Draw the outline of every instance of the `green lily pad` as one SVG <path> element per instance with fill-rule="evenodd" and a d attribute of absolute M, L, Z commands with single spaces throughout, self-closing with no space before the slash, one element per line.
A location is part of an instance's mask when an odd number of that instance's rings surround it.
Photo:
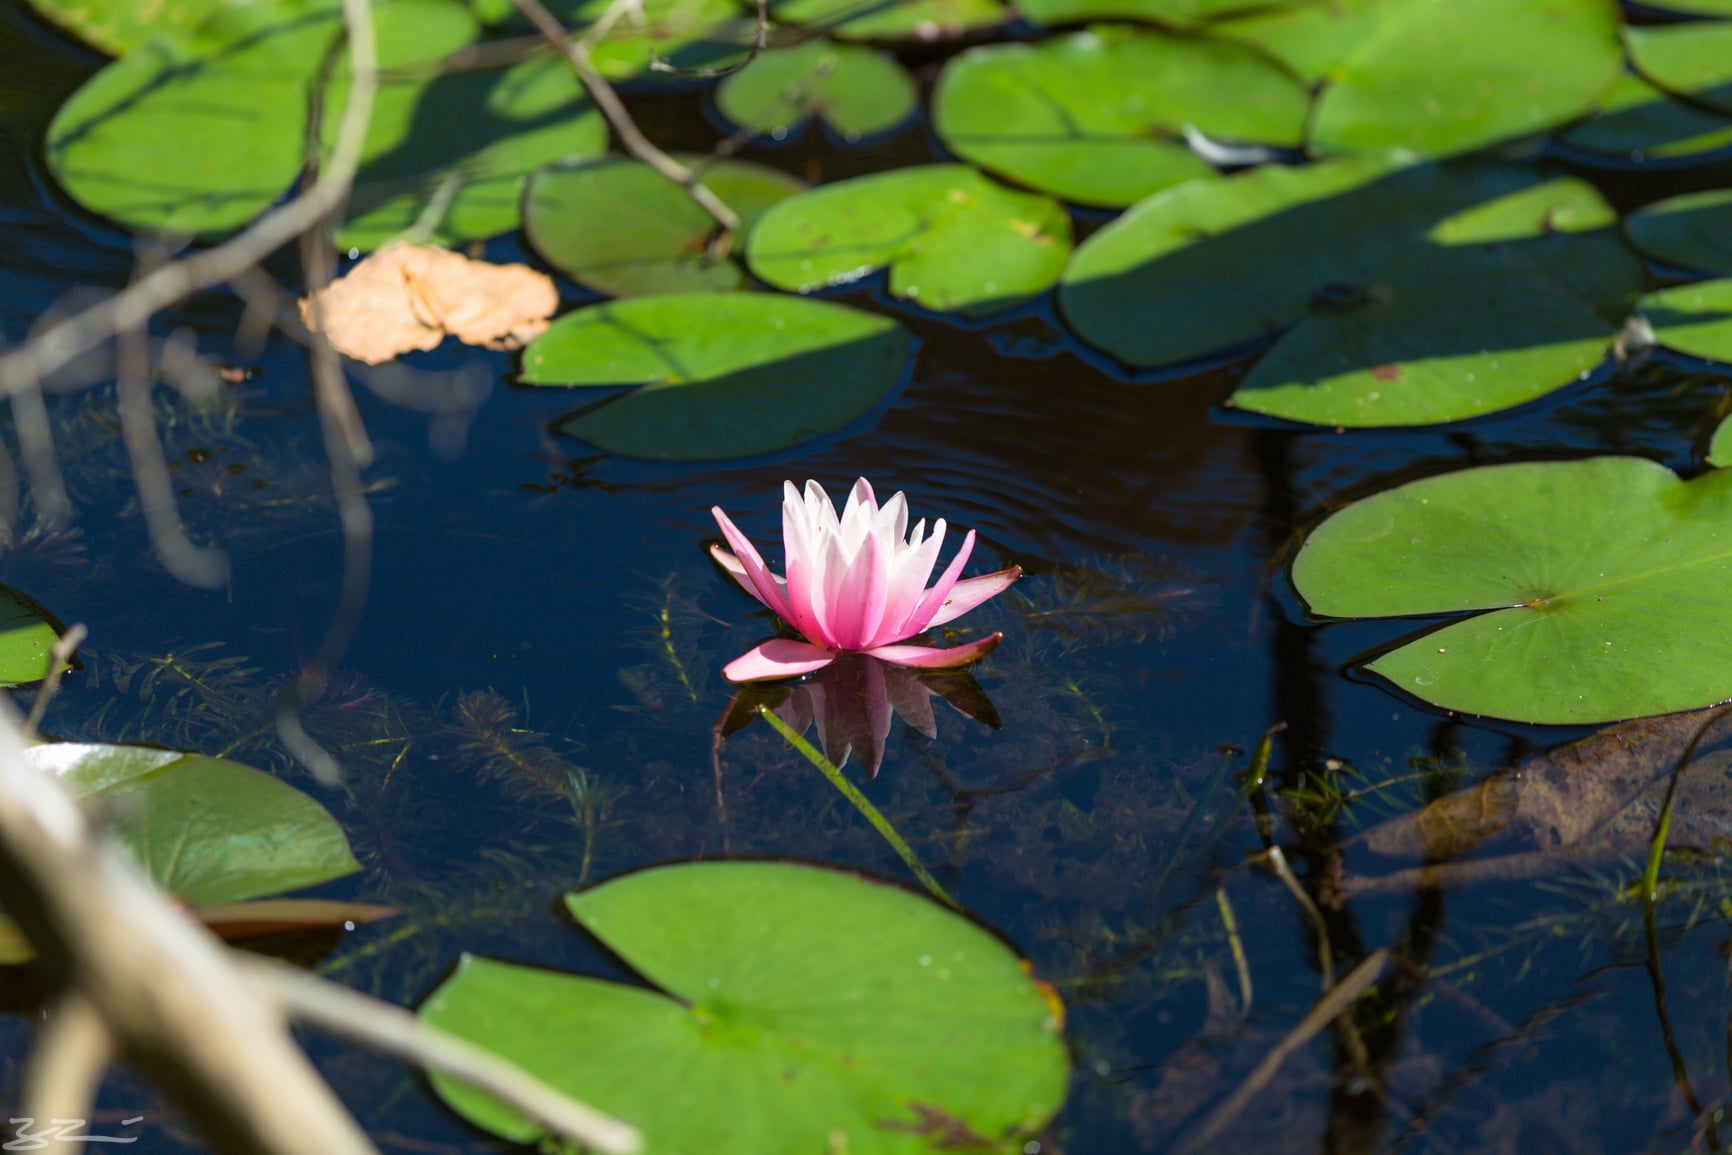
<path fill-rule="evenodd" d="M 1722 113 L 1732 114 L 1732 22 L 1691 22 L 1678 24 L 1627 28 L 1625 34 L 1631 59 L 1640 74 L 1660 88 Z"/>
<path fill-rule="evenodd" d="M 872 409 L 897 385 L 908 353 L 909 334 L 893 320 L 831 303 L 758 293 L 689 293 L 629 299 L 583 309 L 559 319 L 524 351 L 521 381 L 531 385 L 644 386 L 565 420 L 560 429 L 618 454 L 668 460 L 707 460 L 749 456 L 787 448 L 846 425 Z"/>
<path fill-rule="evenodd" d="M 1189 28 L 1203 22 L 1247 10 L 1286 7 L 1306 0 L 1016 0 L 1017 7 L 1027 21 L 1037 27 L 1099 19 L 1132 19 L 1174 28 Z"/>
<path fill-rule="evenodd" d="M 615 81 L 642 81 L 731 67 L 745 59 L 755 35 L 755 20 L 734 0 L 642 0 L 642 23 L 630 12 L 618 19 L 592 49 L 593 62 L 605 78 Z M 568 27 L 581 34 L 606 13 L 613 0 L 581 0 L 571 3 L 549 5 Z"/>
<path fill-rule="evenodd" d="M 465 70 L 439 75 L 440 59 L 474 41 L 481 30 L 470 10 L 444 0 L 394 0 L 376 10 L 382 69 L 403 79 L 381 85 L 358 175 L 337 240 L 341 246 L 370 251 L 429 216 L 425 240 L 451 247 L 516 229 L 527 175 L 552 160 L 598 154 L 606 145 L 606 127 L 566 62 L 548 56 L 505 69 Z M 327 148 L 333 141 L 347 90 L 346 56 L 326 97 Z"/>
<path fill-rule="evenodd" d="M 1644 7 L 1681 15 L 1713 16 L 1732 17 L 1732 0 L 1643 0 Z"/>
<path fill-rule="evenodd" d="M 1009 307 L 1050 288 L 1058 279 L 1071 253 L 1070 220 L 1061 207 L 1047 197 L 1005 189 L 964 165 L 931 165 L 838 181 L 779 203 L 761 219 L 748 240 L 748 261 L 754 274 L 778 288 L 802 292 L 852 282 L 888 264 L 891 293 L 932 309 L 981 315 Z"/>
<path fill-rule="evenodd" d="M 1568 148 L 1640 163 L 1648 161 L 1681 161 L 1732 147 L 1732 120 L 1676 99 L 1638 77 L 1626 73 L 1608 93 L 1592 116 L 1560 132 L 1555 139 Z"/>
<path fill-rule="evenodd" d="M 997 938 L 925 898 L 845 873 L 784 863 L 716 862 L 652 868 L 566 897 L 579 922 L 658 989 L 651 990 L 465 956 L 454 975 L 420 1008 L 421 1019 L 500 1053 L 555 1086 L 641 1128 L 647 1155 L 802 1155 L 833 1150 L 859 1155 L 927 1155 L 938 1147 L 1016 1154 L 1056 1111 L 1065 1096 L 1068 1064 L 1056 999 Z M 543 1130 L 499 1102 L 436 1074 L 440 1096 L 472 1122 L 515 1142 L 537 1142 Z"/>
<path fill-rule="evenodd" d="M 0 585 L 0 687 L 30 684 L 41 680 L 48 674 L 52 661 L 52 650 L 59 638 L 61 627 L 45 609 L 24 594 Z"/>
<path fill-rule="evenodd" d="M 780 22 L 822 31 L 842 40 L 933 40 L 950 38 L 1005 22 L 1011 13 L 999 0 L 839 0 L 775 0 L 768 7 L 773 18 Z"/>
<path fill-rule="evenodd" d="M 1587 112 L 1615 81 L 1623 66 L 1617 5 L 1610 0 L 1561 4 L 1556 0 L 1332 0 L 1224 21 L 1211 30 L 1261 46 L 1308 81 L 1323 83 L 1312 123 L 1312 148 L 1324 152 L 1404 148 L 1432 157 L 1455 154 L 1552 128 Z"/>
<path fill-rule="evenodd" d="M 1732 364 L 1732 279 L 1721 279 L 1678 286 L 1644 295 L 1638 303 L 1637 312 L 1648 321 L 1659 344 L 1695 357 Z"/>
<path fill-rule="evenodd" d="M 1591 460 L 1490 466 L 1413 482 L 1352 505 L 1330 517 L 1307 540 L 1294 564 L 1293 582 L 1313 612 L 1332 617 L 1381 617 L 1473 613 L 1378 657 L 1368 668 L 1408 693 L 1446 709 L 1535 723 L 1584 724 L 1698 708 L 1732 697 L 1732 471 L 1716 470 L 1687 483 L 1659 464 L 1636 458 L 1604 457 Z"/>
<path fill-rule="evenodd" d="M 1232 405 L 1293 420 L 1339 426 L 1403 425 L 1455 420 L 1516 405 L 1563 386 L 1600 363 L 1641 284 L 1642 268 L 1611 228 L 1616 216 L 1589 186 L 1571 179 L 1548 180 L 1517 166 L 1416 164 L 1401 156 L 1361 156 L 1294 169 L 1270 166 L 1220 182 L 1193 182 L 1155 195 L 1098 232 L 1080 247 L 1061 285 L 1060 307 L 1079 335 L 1131 366 L 1160 366 L 1232 351 L 1274 337 L 1274 345 L 1238 387 Z"/>
<path fill-rule="evenodd" d="M 1732 275 L 1732 190 L 1720 189 L 1677 196 L 1647 206 L 1631 214 L 1625 221 L 1625 230 L 1632 243 L 1646 255 L 1675 266 L 1721 275 Z"/>
<path fill-rule="evenodd" d="M 524 208 L 525 226 L 531 243 L 552 265 L 587 287 L 613 296 L 737 289 L 746 281 L 744 270 L 734 260 L 710 261 L 705 244 L 715 226 L 713 219 L 693 202 L 688 193 L 639 161 L 612 157 L 576 166 L 543 168 L 531 181 Z M 707 170 L 703 183 L 741 216 L 743 237 L 769 207 L 804 188 L 797 180 L 778 171 L 745 162 L 725 161 Z"/>
<path fill-rule="evenodd" d="M 303 164 L 311 81 L 342 26 L 329 0 L 242 0 L 219 8 L 196 32 L 156 39 L 100 70 L 61 107 L 48 128 L 45 157 L 56 180 L 81 205 L 133 229 L 209 235 L 238 228 L 276 201 L 295 180 Z"/>
<path fill-rule="evenodd" d="M 134 0 L 30 0 L 31 6 L 41 15 L 93 47 L 112 56 L 121 56 L 141 46 L 154 36 L 186 32 L 200 26 L 223 0 L 167 0 L 161 3 L 144 4 Z"/>
<path fill-rule="evenodd" d="M 1708 463 L 1718 468 L 1724 468 L 1732 464 L 1732 417 L 1722 419 L 1712 435 L 1706 458 Z"/>
<path fill-rule="evenodd" d="M 1082 204 L 1120 208 L 1187 179 L 1211 177 L 1215 171 L 1184 144 L 1182 133 L 1188 126 L 1213 137 L 1296 147 L 1303 141 L 1310 96 L 1297 81 L 1258 51 L 1226 41 L 1181 37 L 1124 26 L 1103 25 L 1036 45 L 1008 44 L 975 47 L 952 60 L 943 71 L 933 100 L 935 128 L 947 147 L 965 159 L 1018 182 Z"/>
<path fill-rule="evenodd" d="M 57 775 L 75 797 L 102 810 L 116 839 L 157 886 L 189 904 L 232 903 L 327 882 L 360 869 L 338 824 L 317 801 L 270 775 L 231 761 L 153 748 L 74 743 L 49 743 L 27 749 L 28 761 Z"/>
<path fill-rule="evenodd" d="M 850 142 L 889 131 L 905 122 L 918 106 L 918 94 L 907 72 L 892 56 L 855 45 L 840 45 L 817 39 L 791 48 L 766 50 L 743 69 L 724 78 L 715 94 L 719 111 L 732 123 L 781 140 L 798 131 L 810 117 L 817 116 L 835 133 Z"/>

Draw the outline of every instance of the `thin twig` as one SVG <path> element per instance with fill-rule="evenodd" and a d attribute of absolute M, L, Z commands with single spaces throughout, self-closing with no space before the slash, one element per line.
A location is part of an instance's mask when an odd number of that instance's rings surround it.
<path fill-rule="evenodd" d="M 88 635 L 86 626 L 74 623 L 58 638 L 51 650 L 51 658 L 49 670 L 37 692 L 23 726 L 26 735 L 33 739 L 37 738 L 40 725 L 47 708 L 58 689 L 65 672 L 70 669 L 77 650 Z"/>
<path fill-rule="evenodd" d="M 716 222 L 717 230 L 709 242 L 709 256 L 716 261 L 726 257 L 741 223 L 737 213 L 700 182 L 700 175 L 678 162 L 646 138 L 612 87 L 596 68 L 587 41 L 571 39 L 570 34 L 539 0 L 512 0 L 513 5 L 534 25 L 539 33 L 566 57 L 595 104 L 613 128 L 626 152 L 681 188 Z"/>
<path fill-rule="evenodd" d="M 1253 987 L 1245 949 L 1238 929 L 1234 911 L 1224 888 L 1216 891 L 1217 901 L 1223 924 L 1226 930 L 1240 986 L 1241 1002 L 1239 1013 L 1241 1018 L 1249 1014 L 1253 998 Z"/>
<path fill-rule="evenodd" d="M 1299 904 L 1316 939 L 1322 985 L 1327 989 L 1332 979 L 1334 965 L 1327 927 L 1315 903 L 1293 874 L 1280 847 L 1272 845 L 1262 856 Z"/>
<path fill-rule="evenodd" d="M 513 1063 L 448 1032 L 421 1022 L 413 1013 L 273 960 L 255 956 L 237 956 L 237 961 L 294 1018 L 424 1068 L 439 1071 L 506 1102 L 565 1139 L 608 1155 L 634 1155 L 642 1149 L 642 1138 L 636 1128 L 574 1100 Z"/>
<path fill-rule="evenodd" d="M 73 988 L 60 997 L 48 1013 L 26 1064 L 21 1095 L 24 1117 L 39 1121 L 88 1119 L 105 1070 L 113 1056 L 113 1038 L 95 1004 L 82 992 Z"/>

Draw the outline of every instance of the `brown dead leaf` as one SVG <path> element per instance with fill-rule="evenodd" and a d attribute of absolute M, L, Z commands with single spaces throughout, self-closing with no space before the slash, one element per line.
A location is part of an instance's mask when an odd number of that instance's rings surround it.
<path fill-rule="evenodd" d="M 312 327 L 312 300 L 318 298 L 325 336 L 339 353 L 374 365 L 406 352 L 433 349 L 449 334 L 466 343 L 494 348 L 518 348 L 544 330 L 559 300 L 552 279 L 521 264 L 494 265 L 436 247 L 391 245 L 373 254 L 324 289 L 298 303 L 303 320 Z"/>

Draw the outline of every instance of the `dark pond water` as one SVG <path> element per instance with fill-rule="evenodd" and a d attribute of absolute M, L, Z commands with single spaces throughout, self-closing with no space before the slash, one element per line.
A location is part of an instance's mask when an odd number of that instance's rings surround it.
<path fill-rule="evenodd" d="M 1314 891 L 1356 829 L 1584 733 L 1446 717 L 1351 671 L 1400 629 L 1306 621 L 1284 571 L 1299 534 L 1335 504 L 1412 477 L 1498 460 L 1621 451 L 1691 471 L 1732 377 L 1659 357 L 1587 380 L 1508 414 L 1428 431 L 1341 434 L 1264 425 L 1221 407 L 1234 367 L 1181 379 L 1128 378 L 1064 334 L 1047 299 L 988 324 L 964 325 L 909 309 L 870 285 L 839 298 L 902 318 L 921 341 L 908 379 L 883 409 L 796 453 L 709 465 L 659 465 L 612 458 L 547 432 L 570 401 L 510 385 L 511 358 L 449 346 L 412 361 L 423 382 L 462 372 L 490 385 L 457 445 L 422 414 L 358 391 L 380 458 L 368 474 L 377 524 L 372 595 L 342 670 L 306 722 L 347 764 L 345 788 L 323 793 L 367 869 L 326 892 L 400 905 L 403 918 L 344 936 L 318 965 L 327 975 L 412 1006 L 465 951 L 617 977 L 620 968 L 557 911 L 559 893 L 651 862 L 732 856 L 790 857 L 848 866 L 912 884 L 897 856 L 824 780 L 760 724 L 717 746 L 713 730 L 730 697 L 719 665 L 766 635 L 769 622 L 706 558 L 720 504 L 759 542 L 777 534 L 780 482 L 814 477 L 838 494 L 858 475 L 982 536 L 980 568 L 1018 562 L 1030 576 L 977 616 L 1007 639 L 975 676 L 1003 722 L 997 730 L 941 709 L 935 741 L 897 722 L 879 776 L 862 786 L 957 900 L 1021 949 L 1066 998 L 1075 1069 L 1071 1098 L 1043 1148 L 1077 1153 L 1173 1150 L 1304 1017 L 1320 991 L 1319 943 L 1305 912 L 1272 873 L 1245 863 L 1271 839 Z M 1617 896 L 1637 868 L 1614 860 L 1533 879 L 1353 899 L 1323 913 L 1337 969 L 1383 947 L 1403 960 L 1341 1026 L 1298 1048 L 1212 1149 L 1278 1151 L 1677 1152 L 1701 1145 L 1667 1040 L 1705 1109 L 1728 1095 L 1727 900 L 1710 861 L 1661 909 L 1659 969 L 1647 967 L 1639 909 Z M 272 695 L 316 648 L 338 599 L 342 558 L 299 352 L 285 341 L 235 349 L 238 303 L 212 294 L 163 318 L 248 374 L 214 415 L 159 402 L 189 531 L 230 551 L 234 580 L 221 592 L 189 590 L 154 562 L 133 499 L 107 384 L 55 398 L 53 414 L 78 522 L 0 555 L 0 578 L 91 629 L 85 664 L 48 716 L 55 733 L 223 752 L 313 788 L 273 739 Z M 34 317 L 81 288 L 122 285 L 132 261 L 126 237 L 64 203 L 40 171 L 46 118 L 100 61 L 10 2 L 0 4 L 0 331 L 18 342 Z M 418 1153 L 496 1149 L 442 1108 L 418 1075 L 316 1038 L 313 1051 L 383 1149 Z M 843 149 L 814 132 L 790 148 L 748 150 L 755 160 L 826 178 L 942 156 L 923 124 L 876 145 Z M 177 1150 L 186 1137 L 138 1079 L 121 1074 L 103 1094 L 102 1120 L 147 1116 L 138 1150 Z M 644 120 L 666 144 L 708 146 L 699 94 L 643 102 Z M 1623 207 L 1725 177 L 1711 168 L 1654 177 L 1588 173 Z M 1266 833 L 1232 777 L 1275 722 Z M 34 1019 L 6 1020 L 4 1062 L 15 1077 Z M 1246 1007 L 1223 912 L 1231 909 L 1252 990 Z M 524 257 L 506 240 L 490 256 Z"/>

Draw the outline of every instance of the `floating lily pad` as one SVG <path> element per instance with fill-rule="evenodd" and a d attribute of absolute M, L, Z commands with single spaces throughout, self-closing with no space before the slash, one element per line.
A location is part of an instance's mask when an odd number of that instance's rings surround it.
<path fill-rule="evenodd" d="M 46 676 L 52 662 L 52 649 L 58 640 L 61 628 L 44 608 L 20 592 L 0 585 L 0 687 L 35 683 Z"/>
<path fill-rule="evenodd" d="M 1616 216 L 1590 187 L 1576 180 L 1548 180 L 1516 166 L 1415 164 L 1398 156 L 1365 156 L 1295 168 L 1268 167 L 1220 182 L 1190 182 L 1144 201 L 1081 245 L 1060 289 L 1061 309 L 1079 335 L 1132 366 L 1161 366 L 1276 341 L 1234 393 L 1233 405 L 1294 420 L 1342 426 L 1400 425 L 1455 420 L 1519 404 L 1566 384 L 1599 364 L 1642 281 L 1640 263 L 1610 228 Z"/>
<path fill-rule="evenodd" d="M 1590 117 L 1560 132 L 1555 139 L 1568 148 L 1634 162 L 1679 162 L 1732 147 L 1732 120 L 1676 99 L 1633 75 L 1624 75 L 1600 103 L 1598 110 Z"/>
<path fill-rule="evenodd" d="M 918 106 L 918 94 L 906 70 L 890 55 L 854 45 L 838 45 L 819 39 L 786 49 L 767 49 L 743 69 L 722 80 L 716 95 L 718 110 L 733 123 L 779 140 L 795 132 L 813 115 L 821 119 L 831 130 L 849 142 L 891 130 L 906 121 Z"/>
<path fill-rule="evenodd" d="M 1732 0 L 1642 0 L 1643 6 L 1671 13 L 1686 15 L 1732 17 Z"/>
<path fill-rule="evenodd" d="M 777 0 L 770 4 L 770 13 L 777 21 L 824 31 L 837 38 L 847 40 L 939 40 L 999 24 L 1010 18 L 1008 9 L 998 0 L 816 0 Z"/>
<path fill-rule="evenodd" d="M 1692 356 L 1732 364 L 1732 279 L 1722 279 L 1679 286 L 1648 294 L 1641 298 L 1637 310 L 1649 323 L 1659 344 Z"/>
<path fill-rule="evenodd" d="M 735 66 L 746 57 L 755 34 L 755 22 L 735 0 L 642 0 L 642 23 L 628 10 L 596 44 L 591 54 L 598 70 L 608 79 L 618 81 L 654 79 Z M 608 12 L 613 0 L 582 0 L 576 5 L 565 5 L 561 11 L 565 24 L 581 32 Z M 652 70 L 652 63 L 673 72 Z"/>
<path fill-rule="evenodd" d="M 522 381 L 528 385 L 645 386 L 563 421 L 560 429 L 611 451 L 638 457 L 674 460 L 704 460 L 749 456 L 786 448 L 847 425 L 882 401 L 897 384 L 908 352 L 909 334 L 893 320 L 830 303 L 757 293 L 691 293 L 627 299 L 581 310 L 559 319 L 524 351 Z"/>
<path fill-rule="evenodd" d="M 1623 66 L 1617 5 L 1610 0 L 1561 4 L 1556 0 L 1333 0 L 1227 20 L 1211 29 L 1256 44 L 1283 61 L 1308 81 L 1323 83 L 1312 123 L 1312 148 L 1328 151 L 1404 148 L 1432 156 L 1455 154 L 1553 127 L 1586 113 L 1615 81 Z"/>
<path fill-rule="evenodd" d="M 47 132 L 46 158 L 55 179 L 84 207 L 135 229 L 158 229 L 187 234 L 214 234 L 238 228 L 276 201 L 297 177 L 304 161 L 310 83 L 341 28 L 341 19 L 328 0 L 243 0 L 220 8 L 194 33 L 156 39 L 100 70 L 59 109 Z"/>
<path fill-rule="evenodd" d="M 1724 468 L 1732 464 L 1732 416 L 1722 420 L 1713 433 L 1706 458 L 1708 463 L 1718 468 Z"/>
<path fill-rule="evenodd" d="M 1716 470 L 1687 483 L 1659 464 L 1636 458 L 1605 457 L 1588 460 L 1484 467 L 1410 483 L 1347 507 L 1324 522 L 1306 542 L 1294 564 L 1293 581 L 1313 612 L 1332 617 L 1402 617 L 1481 611 L 1383 654 L 1367 667 L 1406 692 L 1447 709 L 1535 723 L 1583 724 L 1697 708 L 1732 697 L 1732 471 Z"/>
<path fill-rule="evenodd" d="M 474 41 L 481 29 L 469 11 L 446 0 L 395 0 L 377 10 L 382 69 L 399 78 L 380 87 L 361 165 L 337 240 L 343 246 L 369 251 L 427 218 L 426 239 L 453 246 L 517 228 L 526 175 L 552 160 L 597 154 L 605 147 L 607 129 L 566 62 L 547 56 L 504 69 L 461 70 L 439 75 L 439 60 Z M 327 148 L 332 143 L 347 95 L 346 56 L 326 94 Z"/>
<path fill-rule="evenodd" d="M 144 4 L 134 0 L 29 0 L 37 12 L 88 44 L 110 55 L 121 56 L 141 46 L 152 37 L 189 31 L 199 26 L 221 4 L 223 0 L 166 0 L 160 3 Z"/>
<path fill-rule="evenodd" d="M 938 1147 L 1020 1154 L 1066 1096 L 1067 1064 L 1057 1000 L 1000 941 L 961 917 L 920 896 L 841 872 L 781 863 L 716 862 L 647 869 L 566 898 L 577 920 L 659 991 L 469 957 L 420 1009 L 422 1020 L 488 1047 L 558 1088 L 642 1129 L 647 1155 L 802 1155 L 833 1150 L 859 1155 L 928 1155 Z M 509 1107 L 442 1076 L 433 1076 L 439 1094 L 471 1122 L 515 1142 L 537 1143 L 545 1132 Z"/>
<path fill-rule="evenodd" d="M 754 273 L 775 287 L 802 292 L 852 282 L 888 264 L 891 292 L 934 310 L 983 314 L 1009 307 L 1055 284 L 1071 252 L 1070 220 L 1061 207 L 1047 197 L 1005 189 L 964 165 L 933 165 L 893 171 L 837 182 L 783 201 L 764 215 L 748 240 L 748 261 Z"/>
<path fill-rule="evenodd" d="M 1627 28 L 1625 34 L 1633 64 L 1646 79 L 1663 89 L 1724 113 L 1732 114 L 1732 22 L 1691 22 L 1678 24 Z"/>
<path fill-rule="evenodd" d="M 1016 0 L 1017 7 L 1029 23 L 1040 26 L 1100 19 L 1134 19 L 1177 28 L 1187 28 L 1202 22 L 1237 12 L 1290 6 L 1305 0 Z"/>
<path fill-rule="evenodd" d="M 973 48 L 949 62 L 937 86 L 933 107 L 934 125 L 945 145 L 963 158 L 1013 180 L 1082 204 L 1121 207 L 1186 179 L 1214 176 L 1214 170 L 1185 145 L 1181 132 L 1190 126 L 1212 137 L 1296 147 L 1302 142 L 1309 103 L 1307 90 L 1260 52 L 1226 41 L 1176 36 L 1124 26 L 1103 25 L 1036 45 L 1006 44 Z"/>
<path fill-rule="evenodd" d="M 1720 189 L 1677 196 L 1645 207 L 1626 218 L 1625 229 L 1632 243 L 1644 254 L 1675 266 L 1720 275 L 1732 275 L 1732 190 Z"/>
<path fill-rule="evenodd" d="M 683 189 L 640 162 L 614 157 L 580 165 L 542 169 L 531 181 L 524 209 L 526 230 L 533 245 L 550 263 L 586 287 L 615 296 L 736 289 L 745 282 L 745 272 L 734 260 L 711 261 L 705 247 L 716 223 Z M 742 217 L 742 239 L 769 206 L 803 189 L 799 181 L 780 172 L 747 162 L 725 161 L 705 171 L 704 184 Z"/>

